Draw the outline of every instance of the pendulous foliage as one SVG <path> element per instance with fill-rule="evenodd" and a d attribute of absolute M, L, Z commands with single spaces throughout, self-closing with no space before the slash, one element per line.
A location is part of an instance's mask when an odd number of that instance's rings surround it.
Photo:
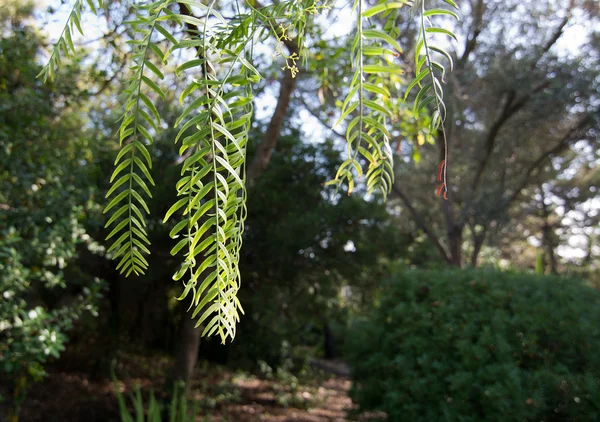
<path fill-rule="evenodd" d="M 253 46 L 271 34 L 276 37 L 276 52 L 286 60 L 285 70 L 295 76 L 299 71 L 296 63 L 306 46 L 303 42 L 307 28 L 307 17 L 328 9 L 328 3 L 320 0 L 288 0 L 264 6 L 255 1 L 234 1 L 234 15 L 224 18 L 214 0 L 206 4 L 198 0 L 161 0 L 133 4 L 137 16 L 127 24 L 135 36 L 131 40 L 131 75 L 123 99 L 124 108 L 119 133 L 120 151 L 116 159 L 105 212 L 113 212 L 106 225 L 111 230 L 106 239 L 114 240 L 108 251 L 118 260 L 117 269 L 126 275 L 144 273 L 148 268 L 149 242 L 145 219 L 149 212 L 146 200 L 152 196 L 152 162 L 149 150 L 154 137 L 161 129 L 158 101 L 166 98 L 162 80 L 171 77 L 184 79 L 187 85 L 180 96 L 182 110 L 176 124 L 180 129 L 175 141 L 180 143 L 181 178 L 176 186 L 178 198 L 164 217 L 165 223 L 177 214 L 179 220 L 171 229 L 171 237 L 180 239 L 170 253 L 182 256 L 182 265 L 172 278 L 185 281 L 180 300 L 191 297 L 190 310 L 205 335 L 219 335 L 222 341 L 234 337 L 241 307 L 237 295 L 240 284 L 239 257 L 246 213 L 246 194 L 245 179 L 246 147 L 253 111 L 252 85 L 262 78 L 252 63 Z M 348 155 L 331 184 L 339 185 L 347 179 L 350 193 L 355 187 L 354 174 L 365 179 L 368 192 L 379 190 L 385 195 L 390 191 L 394 178 L 390 128 L 394 117 L 383 101 L 398 93 L 389 76 L 404 72 L 394 61 L 402 51 L 395 26 L 398 10 L 406 6 L 420 11 L 422 50 L 417 51 L 418 70 L 424 66 L 432 80 L 435 103 L 432 132 L 440 126 L 445 116 L 441 85 L 433 70 L 443 67 L 432 59 L 432 52 L 445 53 L 428 44 L 426 34 L 449 32 L 426 24 L 430 16 L 454 13 L 437 9 L 426 11 L 424 3 L 383 1 L 367 10 L 363 0 L 356 0 L 353 7 L 357 17 L 356 32 L 352 49 L 352 62 L 355 70 L 339 122 L 350 119 L 347 127 Z M 77 0 L 47 65 L 39 76 L 51 81 L 63 59 L 71 57 L 75 51 L 71 35 L 76 28 L 81 34 L 81 15 L 86 5 L 95 15 L 102 12 L 103 2 L 99 0 Z M 422 98 L 430 88 L 424 84 L 417 101 L 419 111 L 432 101 Z M 284 54 L 281 45 L 291 42 L 290 33 L 295 33 L 295 52 Z M 422 83 L 421 71 L 412 86 Z M 388 20 L 382 28 L 378 27 L 381 18 Z M 166 73 L 175 65 L 174 75 Z"/>
<path fill-rule="evenodd" d="M 443 198 L 447 200 L 448 185 L 447 181 L 448 147 L 446 135 L 443 123 L 446 118 L 446 107 L 444 102 L 442 82 L 445 82 L 445 76 L 446 70 L 443 64 L 435 60 L 434 53 L 443 56 L 449 63 L 450 70 L 453 70 L 453 58 L 444 48 L 431 44 L 431 36 L 438 34 L 448 36 L 456 40 L 454 33 L 449 30 L 433 25 L 431 18 L 438 16 L 450 16 L 458 21 L 458 15 L 453 11 L 441 8 L 431 9 L 426 9 L 424 0 L 420 0 L 415 3 L 412 10 L 418 10 L 420 17 L 420 24 L 419 33 L 415 50 L 415 78 L 408 86 L 405 95 L 407 99 L 412 89 L 418 86 L 418 92 L 414 101 L 414 110 L 417 115 L 430 103 L 434 107 L 429 130 L 432 135 L 440 129 L 444 145 L 444 159 L 438 167 L 437 180 L 442 182 L 437 191 L 438 196 L 443 193 Z M 444 0 L 444 2 L 453 8 L 458 9 L 457 4 L 452 0 Z"/>

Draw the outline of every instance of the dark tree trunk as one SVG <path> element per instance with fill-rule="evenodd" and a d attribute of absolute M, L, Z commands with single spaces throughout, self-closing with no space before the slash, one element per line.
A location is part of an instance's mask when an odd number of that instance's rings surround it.
<path fill-rule="evenodd" d="M 551 274 L 557 274 L 557 265 L 555 251 L 555 246 L 553 241 L 554 233 L 551 227 L 545 222 L 543 229 L 543 247 L 545 251 L 545 267 L 549 270 Z"/>
<path fill-rule="evenodd" d="M 543 223 L 542 230 L 542 246 L 545 252 L 544 262 L 545 268 L 549 270 L 551 274 L 557 274 L 557 265 L 555 253 L 556 243 L 554 229 L 550 221 L 551 212 L 545 202 L 544 191 L 542 187 L 539 188 L 542 194 L 542 198 L 541 203 Z"/>
<path fill-rule="evenodd" d="M 198 352 L 201 339 L 202 327 L 194 328 L 196 321 L 191 318 L 187 313 L 183 316 L 180 334 L 180 342 L 177 348 L 176 358 L 171 377 L 172 382 L 184 381 L 186 388 L 186 394 L 189 390 L 190 381 L 198 356 Z"/>
<path fill-rule="evenodd" d="M 287 69 L 280 81 L 280 90 L 275 110 L 267 129 L 252 161 L 249 165 L 247 171 L 247 179 L 249 185 L 266 169 L 273 151 L 275 147 L 285 120 L 291 99 L 291 96 L 296 84 L 296 80 Z"/>
<path fill-rule="evenodd" d="M 329 325 L 326 320 L 324 323 L 324 357 L 327 359 L 334 359 L 336 356 L 335 341 Z"/>
<path fill-rule="evenodd" d="M 477 267 L 478 257 L 481 251 L 483 245 L 485 241 L 486 235 L 485 231 L 482 232 L 482 233 L 474 235 L 473 238 L 473 246 L 474 248 L 471 257 L 471 265 L 473 268 Z"/>
<path fill-rule="evenodd" d="M 90 371 L 90 379 L 102 379 L 111 377 L 112 367 L 117 355 L 120 343 L 121 321 L 121 311 L 120 307 L 121 299 L 121 276 L 115 268 L 112 262 L 103 257 L 94 254 L 90 252 L 85 248 L 79 249 L 79 262 L 82 267 L 86 268 L 89 274 L 96 276 L 107 281 L 108 289 L 106 296 L 108 300 L 109 310 L 105 326 L 103 330 L 107 335 L 98 336 L 94 349 L 92 358 L 93 364 Z"/>
<path fill-rule="evenodd" d="M 450 264 L 458 267 L 462 267 L 462 252 L 463 230 L 463 226 L 455 225 L 448 230 L 448 235 L 449 252 Z"/>
<path fill-rule="evenodd" d="M 586 236 L 587 240 L 587 244 L 586 253 L 582 261 L 582 266 L 585 267 L 589 266 L 592 262 L 593 257 L 594 257 L 593 253 L 595 245 L 594 236 L 593 234 Z"/>
<path fill-rule="evenodd" d="M 471 265 L 473 268 L 477 267 L 478 257 L 479 254 L 481 250 L 482 244 L 475 243 L 473 253 L 472 251 L 471 260 Z"/>

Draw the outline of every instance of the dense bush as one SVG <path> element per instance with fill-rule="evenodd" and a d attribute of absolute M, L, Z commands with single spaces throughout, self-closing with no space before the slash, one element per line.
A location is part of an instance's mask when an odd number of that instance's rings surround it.
<path fill-rule="evenodd" d="M 352 397 L 364 409 L 375 409 L 387 412 L 391 421 L 474 421 L 600 421 L 600 293 L 575 280 L 522 274 L 479 271 L 407 271 L 395 276 L 382 287 L 376 308 L 369 318 L 352 324 L 347 346 L 353 381 Z"/>
<path fill-rule="evenodd" d="M 94 315 L 103 285 L 101 280 L 88 274 L 88 269 L 74 264 L 80 250 L 99 251 L 100 247 L 85 230 L 84 223 L 94 208 L 94 187 L 89 184 L 87 176 L 93 155 L 89 142 L 82 129 L 84 116 L 76 111 L 83 105 L 72 93 L 78 79 L 76 66 L 65 70 L 64 85 L 44 85 L 36 77 L 40 69 L 32 59 L 40 54 L 40 45 L 44 42 L 28 24 L 32 6 L 16 4 L 17 10 L 14 15 L 0 7 L 0 396 L 7 396 L 9 420 L 15 421 L 32 382 L 40 380 L 49 359 L 59 357 L 75 320 L 84 315 Z M 0 421 L 4 411 L 0 402 Z"/>

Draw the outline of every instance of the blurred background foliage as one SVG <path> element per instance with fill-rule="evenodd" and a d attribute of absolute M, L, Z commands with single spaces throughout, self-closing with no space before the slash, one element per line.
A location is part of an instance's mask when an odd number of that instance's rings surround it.
<path fill-rule="evenodd" d="M 600 359 L 595 351 L 600 343 L 600 331 L 594 322 L 599 316 L 600 293 L 577 279 L 492 271 L 408 271 L 399 271 L 383 284 L 374 312 L 353 322 L 346 344 L 346 357 L 354 371 L 352 397 L 365 408 L 383 410 L 394 420 L 432 421 L 436 420 L 489 421 L 523 420 L 527 421 L 598 420 Z"/>
<path fill-rule="evenodd" d="M 393 111 L 397 182 L 387 203 L 358 189 L 350 198 L 324 186 L 344 158 L 343 140 L 332 126 L 337 102 L 346 95 L 345 82 L 350 75 L 348 37 L 330 33 L 347 18 L 338 1 L 327 14 L 308 22 L 311 33 L 301 71 L 292 84 L 271 51 L 258 51 L 257 67 L 267 77 L 258 87 L 249 157 L 257 156 L 270 138 L 276 104 L 285 95 L 289 100 L 265 170 L 249 185 L 247 222 L 241 259 L 243 317 L 235 342 L 223 346 L 212 340 L 197 340 L 186 326 L 185 304 L 177 301 L 180 286 L 170 278 L 179 264 L 170 254 L 169 228 L 161 218 L 175 199 L 179 172 L 173 125 L 180 86 L 167 79 L 168 100 L 160 105 L 165 129 L 155 137 L 153 178 L 159 182 L 149 203 L 152 270 L 143 277 L 124 279 L 105 256 L 103 204 L 117 145 L 114 139 L 127 60 L 126 40 L 130 37 L 123 23 L 132 13 L 126 2 L 112 2 L 104 13 L 108 29 L 96 22 L 100 36 L 83 45 L 81 56 L 63 68 L 55 83 L 43 84 L 37 78 L 51 37 L 39 28 L 65 16 L 62 2 L 47 2 L 48 10 L 17 0 L 0 6 L 0 396 L 0 415 L 25 421 L 119 420 L 119 410 L 110 377 L 114 367 L 123 392 L 139 382 L 145 392 L 154 389 L 158 401 L 167 398 L 172 380 L 185 371 L 188 377 L 188 397 L 200 403 L 207 420 L 258 420 L 256 414 L 231 410 L 240 403 L 264 403 L 240 386 L 265 384 L 272 409 L 326 407 L 319 395 L 333 373 L 353 380 L 350 395 L 358 407 L 341 411 L 350 420 L 361 410 L 385 412 L 389 420 L 600 421 L 599 300 L 599 77 L 598 4 L 591 1 L 513 1 L 477 0 L 461 2 L 462 19 L 454 29 L 461 42 L 454 47 L 455 71 L 447 76 L 448 131 L 451 148 L 450 201 L 441 203 L 434 193 L 441 142 L 423 132 L 429 117 L 415 118 L 406 102 L 391 98 L 386 105 Z M 401 14 L 397 21 L 400 42 L 408 53 L 415 38 L 415 24 Z M 64 387 L 69 399 L 52 397 L 55 389 Z M 410 74 L 410 53 L 399 58 Z M 407 81 L 398 75 L 398 87 Z"/>

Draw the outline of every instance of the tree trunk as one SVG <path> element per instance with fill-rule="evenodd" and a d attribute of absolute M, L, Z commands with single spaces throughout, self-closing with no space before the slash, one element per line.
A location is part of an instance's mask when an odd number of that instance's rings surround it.
<path fill-rule="evenodd" d="M 478 256 L 480 252 L 482 245 L 482 243 L 475 243 L 474 245 L 474 249 L 471 256 L 471 267 L 475 268 L 476 267 L 477 267 Z"/>
<path fill-rule="evenodd" d="M 555 247 L 553 239 L 554 235 L 553 229 L 546 222 L 544 225 L 542 230 L 543 232 L 542 236 L 544 245 L 543 245 L 545 252 L 545 257 L 547 257 L 547 261 L 545 258 L 545 267 L 549 270 L 551 274 L 557 274 L 557 265 L 555 253 Z"/>
<path fill-rule="evenodd" d="M 93 364 L 89 375 L 92 380 L 110 378 L 113 370 L 113 364 L 117 356 L 120 346 L 121 318 L 121 312 L 120 308 L 121 300 L 121 276 L 112 263 L 103 257 L 92 253 L 86 248 L 78 248 L 79 256 L 78 263 L 91 275 L 107 281 L 108 291 L 106 295 L 109 305 L 109 311 L 105 326 L 101 327 L 105 335 L 98 337 L 92 358 Z M 98 239 L 99 235 L 93 237 Z"/>
<path fill-rule="evenodd" d="M 334 338 L 329 325 L 327 321 L 324 321 L 324 357 L 327 359 L 333 359 L 336 357 L 335 344 Z"/>
<path fill-rule="evenodd" d="M 173 367 L 172 376 L 172 382 L 182 381 L 185 383 L 186 393 L 189 392 L 190 381 L 197 360 L 201 337 L 202 328 L 194 328 L 196 321 L 191 318 L 186 312 L 183 317 L 180 335 L 180 343 L 177 348 L 176 359 Z"/>
<path fill-rule="evenodd" d="M 287 69 L 280 81 L 280 90 L 276 106 L 274 112 L 267 129 L 251 163 L 248 165 L 247 174 L 247 182 L 250 186 L 266 168 L 270 160 L 273 151 L 275 147 L 285 120 L 291 99 L 291 96 L 296 84 L 296 80 Z"/>
<path fill-rule="evenodd" d="M 542 187 L 539 187 L 542 195 L 541 203 L 543 223 L 542 228 L 542 245 L 545 252 L 544 262 L 545 266 L 549 270 L 551 274 L 557 274 L 557 266 L 555 252 L 556 245 L 554 229 L 550 221 L 551 213 L 545 201 L 544 191 Z"/>
<path fill-rule="evenodd" d="M 471 257 L 471 265 L 474 269 L 477 265 L 478 257 L 483 245 L 485 241 L 486 235 L 485 230 L 481 233 L 473 236 L 473 246 L 474 248 Z"/>
<path fill-rule="evenodd" d="M 595 244 L 594 238 L 594 234 L 593 233 L 589 235 L 586 235 L 587 243 L 586 253 L 582 261 L 582 266 L 584 267 L 588 267 L 592 262 L 593 257 L 594 257 L 593 253 Z"/>
<path fill-rule="evenodd" d="M 450 264 L 458 267 L 462 267 L 462 251 L 463 229 L 463 225 L 453 225 L 448 231 L 447 238 L 448 236 L 449 252 Z"/>

